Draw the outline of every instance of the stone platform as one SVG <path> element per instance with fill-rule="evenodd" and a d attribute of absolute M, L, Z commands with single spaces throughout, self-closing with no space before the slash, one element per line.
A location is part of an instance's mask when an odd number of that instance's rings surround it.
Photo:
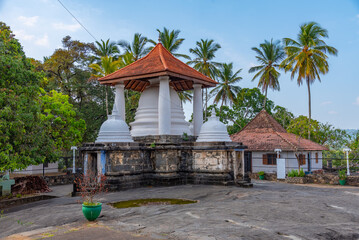
<path fill-rule="evenodd" d="M 97 172 L 101 172 L 106 174 L 110 190 L 120 190 L 146 186 L 165 186 L 191 184 L 233 185 L 239 181 L 243 186 L 243 149 L 246 147 L 238 143 L 228 142 L 194 142 L 194 138 L 190 136 L 183 139 L 183 137 L 170 135 L 168 136 L 151 136 L 134 138 L 135 142 L 131 143 L 88 143 L 83 145 L 80 150 L 85 163 L 85 169 L 91 169 Z"/>

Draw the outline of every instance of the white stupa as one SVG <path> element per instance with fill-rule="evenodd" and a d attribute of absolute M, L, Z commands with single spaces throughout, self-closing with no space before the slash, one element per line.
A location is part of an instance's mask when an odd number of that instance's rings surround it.
<path fill-rule="evenodd" d="M 155 135 L 159 135 L 159 113 L 158 109 L 159 103 L 159 85 L 151 85 L 149 88 L 145 89 L 141 95 L 134 122 L 130 123 L 131 127 L 131 134 L 133 137 L 142 136 Z M 181 135 L 185 133 L 192 136 L 189 123 L 185 121 L 185 117 L 183 109 L 181 105 L 181 101 L 176 91 L 172 88 L 170 88 L 169 92 L 170 98 L 163 101 L 170 101 L 170 114 L 166 116 L 166 117 L 171 119 L 170 124 L 170 131 L 169 135 Z"/>
<path fill-rule="evenodd" d="M 219 117 L 217 117 L 214 109 L 213 108 L 211 117 L 209 117 L 208 121 L 203 124 L 201 128 L 200 133 L 197 139 L 197 142 L 231 142 L 231 140 L 227 131 L 227 129 L 226 125 L 219 120 Z"/>
<path fill-rule="evenodd" d="M 112 114 L 108 116 L 108 118 L 102 125 L 99 132 L 98 137 L 95 142 L 97 143 L 114 142 L 133 142 L 133 139 L 131 137 L 128 125 L 126 123 L 121 117 L 118 112 L 117 109 L 116 102 L 113 107 L 113 109 Z"/>

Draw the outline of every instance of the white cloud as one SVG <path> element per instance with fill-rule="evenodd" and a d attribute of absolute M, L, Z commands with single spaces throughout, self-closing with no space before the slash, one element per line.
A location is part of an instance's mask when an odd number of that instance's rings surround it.
<path fill-rule="evenodd" d="M 337 114 L 339 113 L 337 112 L 332 110 L 332 111 L 327 112 L 332 115 Z"/>
<path fill-rule="evenodd" d="M 40 16 L 27 17 L 23 16 L 19 16 L 18 19 L 20 21 L 25 25 L 28 26 L 34 26 L 36 24 L 39 17 Z"/>
<path fill-rule="evenodd" d="M 81 25 L 77 23 L 73 24 L 56 23 L 54 23 L 53 26 L 55 29 L 61 30 L 65 30 L 69 31 L 74 32 L 80 29 L 81 27 Z"/>
<path fill-rule="evenodd" d="M 357 14 L 356 17 L 359 18 L 359 14 Z"/>
<path fill-rule="evenodd" d="M 45 35 L 41 38 L 38 38 L 35 42 L 35 44 L 40 46 L 49 47 L 50 44 L 49 43 L 48 35 L 47 34 L 43 34 Z"/>
<path fill-rule="evenodd" d="M 325 101 L 321 103 L 322 106 L 327 105 L 333 104 L 332 103 L 332 101 Z"/>
<path fill-rule="evenodd" d="M 20 40 L 21 41 L 26 41 L 33 40 L 35 36 L 30 34 L 28 34 L 23 30 L 15 30 L 14 33 L 16 38 Z"/>
<path fill-rule="evenodd" d="M 356 99 L 356 101 L 352 104 L 359 105 L 359 95 Z"/>

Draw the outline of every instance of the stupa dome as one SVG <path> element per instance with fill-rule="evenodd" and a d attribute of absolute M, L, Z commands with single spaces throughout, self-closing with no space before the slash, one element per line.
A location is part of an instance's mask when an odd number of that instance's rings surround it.
<path fill-rule="evenodd" d="M 115 104 L 111 115 L 108 116 L 108 120 L 105 121 L 102 125 L 99 132 L 98 137 L 95 142 L 97 143 L 104 142 L 133 142 L 133 138 L 132 140 L 130 133 L 129 128 L 125 121 L 121 119 L 121 118 L 118 112 Z"/>
<path fill-rule="evenodd" d="M 231 140 L 227 131 L 227 127 L 224 123 L 220 122 L 219 117 L 217 117 L 214 109 L 213 108 L 211 117 L 209 117 L 208 121 L 203 124 L 200 131 L 199 135 L 197 139 L 197 142 L 231 142 Z"/>
<path fill-rule="evenodd" d="M 135 121 L 130 124 L 132 128 L 131 131 L 131 135 L 134 137 L 138 136 L 159 135 L 159 131 L 158 124 L 159 120 L 158 113 L 158 107 L 159 85 L 152 85 L 143 91 L 140 98 L 138 107 L 136 112 Z M 189 123 L 185 121 L 185 117 L 184 112 L 181 105 L 181 101 L 177 93 L 174 89 L 170 88 L 171 114 L 172 115 L 167 117 L 171 118 L 171 131 L 170 135 L 183 135 L 183 133 L 187 133 L 188 135 L 192 135 L 189 127 Z"/>

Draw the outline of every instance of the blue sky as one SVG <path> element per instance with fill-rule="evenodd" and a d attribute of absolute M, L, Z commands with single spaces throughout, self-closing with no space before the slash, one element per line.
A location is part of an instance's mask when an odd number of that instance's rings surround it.
<path fill-rule="evenodd" d="M 254 0 L 250 1 L 238 0 L 182 0 L 152 1 L 148 0 L 126 1 L 79 1 L 61 0 L 64 4 L 89 30 L 97 39 L 132 40 L 133 34 L 138 32 L 152 39 L 157 39 L 156 29 L 164 27 L 181 30 L 180 36 L 186 39 L 178 52 L 188 54 L 188 49 L 195 46 L 195 42 L 203 38 L 213 39 L 223 47 L 217 53 L 217 62 L 233 62 L 236 69 L 243 69 L 241 75 L 244 79 L 238 84 L 242 87 L 256 87 L 256 82 L 251 81 L 253 75 L 248 74 L 248 69 L 256 64 L 255 55 L 251 48 L 257 46 L 266 39 L 281 39 L 285 37 L 295 38 L 300 24 L 310 21 L 316 21 L 329 31 L 329 38 L 325 41 L 339 50 L 338 57 L 329 57 L 330 72 L 322 77 L 322 83 L 316 82 L 312 85 L 312 117 L 322 122 L 328 122 L 338 128 L 359 128 L 359 46 L 359 0 L 308 0 L 297 1 L 275 0 Z M 0 20 L 10 25 L 23 46 L 27 56 L 39 59 L 52 54 L 55 49 L 61 47 L 61 39 L 68 34 L 74 39 L 93 43 L 93 38 L 76 22 L 56 0 L 0 0 Z M 285 107 L 297 116 L 308 114 L 307 86 L 298 87 L 295 80 L 291 80 L 289 74 L 282 73 L 280 79 L 281 91 L 268 91 L 268 97 L 278 105 Z M 191 112 L 191 105 L 187 104 L 185 110 L 187 117 Z"/>

